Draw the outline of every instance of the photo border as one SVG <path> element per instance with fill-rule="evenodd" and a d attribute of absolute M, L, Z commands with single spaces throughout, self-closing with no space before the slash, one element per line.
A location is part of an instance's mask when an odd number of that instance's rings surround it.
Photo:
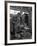
<path fill-rule="evenodd" d="M 5 1 L 5 45 L 14 45 L 25 44 L 32 44 L 36 43 L 36 2 L 27 2 L 15 1 Z M 7 41 L 7 3 L 17 3 L 28 4 L 34 4 L 35 6 L 35 21 L 34 19 L 35 23 L 35 41 L 34 42 L 30 42 L 22 43 L 12 43 L 8 44 Z"/>

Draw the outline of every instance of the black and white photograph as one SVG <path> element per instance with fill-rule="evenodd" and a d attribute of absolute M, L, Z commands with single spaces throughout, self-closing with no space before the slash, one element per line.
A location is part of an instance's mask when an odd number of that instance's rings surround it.
<path fill-rule="evenodd" d="M 10 9 L 12 13 L 10 15 L 10 40 L 17 39 L 31 39 L 32 37 L 32 7 L 28 7 L 20 6 L 10 6 Z"/>
<path fill-rule="evenodd" d="M 6 16 L 5 14 L 6 18 L 6 31 L 7 29 L 6 33 L 7 31 L 6 35 L 7 39 L 5 41 L 7 40 L 7 43 L 9 44 L 13 43 L 12 44 L 16 43 L 14 44 L 25 43 L 35 43 L 35 31 L 36 33 L 35 26 L 35 15 L 36 17 L 35 11 L 35 7 L 36 3 L 32 3 L 24 2 L 25 3 L 21 2 L 6 2 L 6 7 L 5 5 L 6 9 L 5 7 L 6 11 Z"/>

